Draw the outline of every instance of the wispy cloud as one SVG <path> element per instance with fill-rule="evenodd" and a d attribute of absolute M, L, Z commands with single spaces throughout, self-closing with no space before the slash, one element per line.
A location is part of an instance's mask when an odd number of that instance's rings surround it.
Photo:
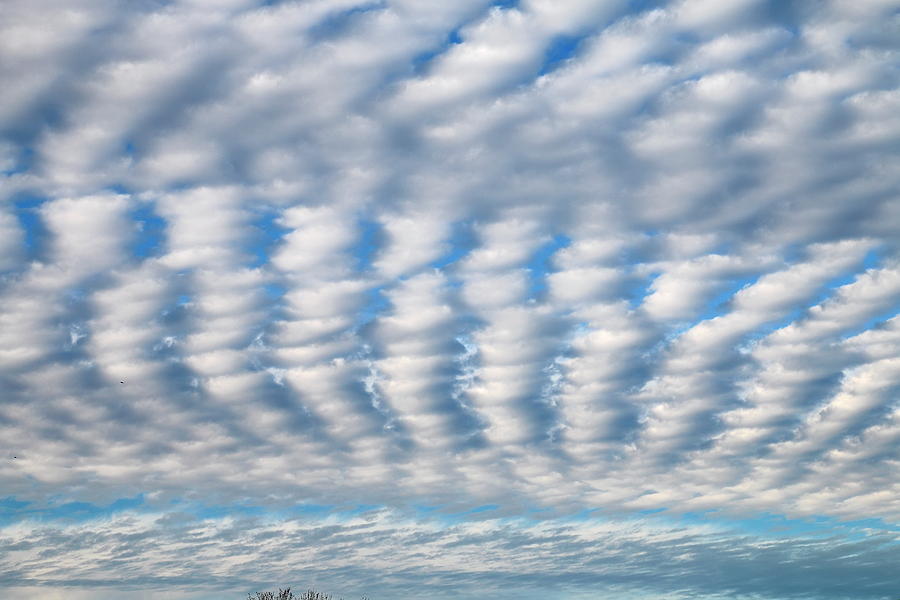
<path fill-rule="evenodd" d="M 865 535 L 846 537 L 846 528 L 837 525 L 828 535 L 793 530 L 803 524 L 771 520 L 766 531 L 748 532 L 738 523 L 723 524 L 666 522 L 649 519 L 609 520 L 593 518 L 540 521 L 519 518 L 467 521 L 407 517 L 383 511 L 336 513 L 326 518 L 312 514 L 274 519 L 245 515 L 211 518 L 189 512 L 155 513 L 122 513 L 105 521 L 8 528 L 3 542 L 9 554 L 3 584 L 19 588 L 62 587 L 70 597 L 114 597 L 121 589 L 134 591 L 164 587 L 179 589 L 183 598 L 216 598 L 226 590 L 260 589 L 303 573 L 306 582 L 363 594 L 367 587 L 379 589 L 384 597 L 470 597 L 479 596 L 537 598 L 549 592 L 571 598 L 657 598 L 718 598 L 755 596 L 764 591 L 771 598 L 885 598 L 896 590 L 893 572 L 898 540 L 895 532 L 869 530 Z"/>

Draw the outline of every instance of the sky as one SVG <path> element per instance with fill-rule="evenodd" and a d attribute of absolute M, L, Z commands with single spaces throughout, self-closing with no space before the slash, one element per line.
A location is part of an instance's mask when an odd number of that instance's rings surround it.
<path fill-rule="evenodd" d="M 900 0 L 3 0 L 0 13 L 0 596 L 49 600 L 225 600 L 280 586 L 311 587 L 351 599 L 634 600 L 897 600 L 900 585 Z"/>

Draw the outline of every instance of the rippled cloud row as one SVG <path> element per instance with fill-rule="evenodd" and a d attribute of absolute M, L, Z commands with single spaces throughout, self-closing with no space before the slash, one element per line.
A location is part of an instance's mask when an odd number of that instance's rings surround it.
<path fill-rule="evenodd" d="M 325 516 L 307 514 L 273 520 L 251 515 L 211 518 L 185 512 L 122 514 L 105 521 L 6 530 L 7 560 L 0 560 L 9 591 L 25 597 L 46 597 L 48 587 L 60 591 L 59 598 L 94 600 L 145 598 L 147 588 L 171 587 L 182 591 L 166 598 L 241 598 L 240 590 L 271 589 L 303 573 L 305 585 L 343 589 L 343 597 L 360 597 L 378 588 L 381 598 L 497 598 L 656 599 L 779 597 L 784 598 L 888 598 L 897 589 L 893 578 L 898 532 L 873 532 L 855 539 L 839 526 L 827 536 L 792 530 L 797 524 L 769 523 L 768 531 L 744 532 L 740 526 L 704 523 L 678 524 L 642 520 L 567 519 L 550 521 L 491 518 L 475 522 L 451 523 L 437 519 L 414 519 L 378 510 Z M 854 555 L 865 555 L 866 561 L 847 560 Z"/>
<path fill-rule="evenodd" d="M 0 6 L 0 170 L 0 437 L 3 441 L 0 486 L 14 511 L 78 501 L 100 506 L 139 495 L 152 505 L 194 500 L 220 505 L 376 505 L 403 511 L 425 504 L 459 512 L 494 504 L 507 514 L 657 511 L 895 520 L 900 516 L 900 235 L 900 74 L 897 70 L 900 6 L 895 0 L 849 2 L 552 0 L 434 2 L 383 0 L 113 2 L 40 0 Z M 21 585 L 42 577 L 25 570 Z"/>

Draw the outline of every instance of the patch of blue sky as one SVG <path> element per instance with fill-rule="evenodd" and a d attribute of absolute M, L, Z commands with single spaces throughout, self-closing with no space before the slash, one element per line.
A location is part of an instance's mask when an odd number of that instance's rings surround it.
<path fill-rule="evenodd" d="M 250 263 L 250 268 L 256 268 L 268 263 L 273 250 L 290 230 L 280 225 L 278 221 L 279 215 L 273 211 L 268 211 L 259 215 L 252 223 L 254 232 L 244 250 L 253 257 Z"/>
<path fill-rule="evenodd" d="M 442 505 L 417 504 L 413 504 L 411 508 L 414 512 L 416 516 L 423 517 L 427 517 L 435 514 L 439 514 L 439 509 L 440 511 Z"/>
<path fill-rule="evenodd" d="M 23 520 L 35 510 L 27 508 L 32 503 L 28 501 L 17 500 L 15 497 L 7 497 L 0 500 L 0 525 L 5 525 Z"/>
<path fill-rule="evenodd" d="M 24 245 L 28 260 L 41 260 L 44 256 L 49 233 L 40 215 L 40 208 L 48 199 L 35 195 L 25 194 L 13 201 L 13 211 L 24 233 Z"/>
<path fill-rule="evenodd" d="M 116 194 L 125 195 L 131 194 L 134 190 L 125 183 L 115 183 L 107 186 L 107 191 L 110 191 Z"/>
<path fill-rule="evenodd" d="M 154 212 L 153 207 L 149 205 L 144 205 L 131 212 L 130 217 L 135 224 L 136 234 L 130 245 L 130 249 L 133 256 L 139 259 L 144 259 L 158 256 L 162 254 L 165 238 L 167 221 Z"/>
<path fill-rule="evenodd" d="M 528 273 L 529 281 L 529 299 L 538 299 L 545 294 L 547 286 L 546 281 L 547 277 L 550 272 L 550 260 L 555 253 L 571 244 L 571 238 L 562 234 L 558 234 L 553 236 L 551 240 L 542 245 L 529 259 L 525 266 Z"/>
<path fill-rule="evenodd" d="M 682 513 L 672 513 L 668 507 L 645 509 L 626 514 L 599 508 L 583 508 L 568 514 L 561 514 L 553 507 L 531 506 L 519 516 L 505 516 L 499 513 L 503 508 L 497 504 L 486 504 L 463 510 L 446 505 L 417 504 L 412 506 L 415 515 L 421 517 L 451 525 L 475 518 L 498 519 L 505 522 L 523 524 L 542 522 L 549 520 L 563 524 L 581 524 L 611 522 L 639 522 L 677 528 L 696 526 L 712 527 L 725 532 L 754 536 L 767 539 L 800 537 L 809 538 L 826 538 L 838 536 L 848 540 L 865 538 L 872 533 L 900 533 L 900 524 L 889 523 L 879 518 L 872 518 L 848 521 L 829 516 L 791 517 L 776 513 L 764 512 L 745 517 L 734 516 L 719 510 Z M 900 537 L 895 543 L 900 544 Z"/>
<path fill-rule="evenodd" d="M 661 513 L 666 511 L 669 509 L 666 507 L 659 507 L 661 508 L 646 509 L 640 510 L 635 513 L 641 515 L 652 515 Z"/>
<path fill-rule="evenodd" d="M 430 264 L 430 266 L 436 269 L 442 270 L 454 264 L 465 257 L 477 247 L 478 241 L 472 227 L 472 222 L 468 221 L 460 221 L 452 224 L 448 251 Z"/>
<path fill-rule="evenodd" d="M 378 252 L 383 246 L 385 241 L 383 227 L 377 221 L 366 219 L 359 219 L 358 226 L 359 233 L 358 242 L 351 248 L 350 252 L 356 261 L 355 269 L 360 272 L 366 272 L 371 270 Z"/>
<path fill-rule="evenodd" d="M 444 526 L 453 526 L 477 518 L 492 518 L 491 512 L 500 508 L 497 504 L 468 506 L 455 503 L 449 504 L 411 504 L 408 512 L 414 517 Z"/>
<path fill-rule="evenodd" d="M 384 245 L 384 231 L 382 225 L 376 221 L 362 218 L 358 223 L 359 234 L 357 243 L 350 249 L 350 253 L 355 259 L 355 268 L 361 275 L 372 271 L 374 263 L 379 251 Z M 357 311 L 353 329 L 357 330 L 374 321 L 378 315 L 391 307 L 384 293 L 389 284 L 381 284 L 364 291 L 365 301 L 362 307 Z"/>
<path fill-rule="evenodd" d="M 106 505 L 99 505 L 86 502 L 68 502 L 57 505 L 35 506 L 33 502 L 16 500 L 13 496 L 0 500 L 0 525 L 7 525 L 25 520 L 48 521 L 83 522 L 108 517 L 116 513 L 135 510 L 145 505 L 145 499 L 143 494 L 139 494 L 133 497 L 120 498 Z"/>
<path fill-rule="evenodd" d="M 641 278 L 627 290 L 626 295 L 628 300 L 629 306 L 633 309 L 637 308 L 643 304 L 646 299 L 652 292 L 652 286 L 655 280 L 662 274 L 658 272 L 653 272 Z"/>
<path fill-rule="evenodd" d="M 284 285 L 277 283 L 267 283 L 262 286 L 262 289 L 266 297 L 272 300 L 277 300 L 284 296 L 287 292 L 288 288 Z"/>
<path fill-rule="evenodd" d="M 496 511 L 501 508 L 499 504 L 485 504 L 474 507 L 457 514 L 461 517 L 480 514 L 485 513 Z"/>
<path fill-rule="evenodd" d="M 836 518 L 827 516 L 800 517 L 794 518 L 772 512 L 762 512 L 745 517 L 735 516 L 718 509 L 714 510 L 680 513 L 673 513 L 669 507 L 658 507 L 634 511 L 631 515 L 612 512 L 607 509 L 584 509 L 560 519 L 561 521 L 581 523 L 609 521 L 638 521 L 670 527 L 706 526 L 737 534 L 756 536 L 769 539 L 794 537 L 825 538 L 837 535 L 849 539 L 866 536 L 870 532 L 900 532 L 900 524 L 891 524 L 877 518 L 849 521 L 842 521 Z"/>
<path fill-rule="evenodd" d="M 866 270 L 876 268 L 881 264 L 883 257 L 882 249 L 879 246 L 868 251 L 865 257 L 864 256 L 862 267 Z"/>
<path fill-rule="evenodd" d="M 316 515 L 327 516 L 333 514 L 335 509 L 334 505 L 311 503 L 300 504 L 294 505 L 284 510 L 285 514 L 292 516 L 311 516 Z"/>
<path fill-rule="evenodd" d="M 791 518 L 780 514 L 765 512 L 742 518 L 729 516 L 718 510 L 711 510 L 663 517 L 667 520 L 672 519 L 673 524 L 702 525 L 709 525 L 726 529 L 734 532 L 770 538 L 785 537 L 830 537 L 838 534 L 847 539 L 861 538 L 866 536 L 868 531 L 875 530 L 881 532 L 900 532 L 900 524 L 891 524 L 877 518 L 848 521 L 844 521 L 828 516 L 819 516 L 803 518 Z"/>
<path fill-rule="evenodd" d="M 576 55 L 581 44 L 589 35 L 574 36 L 570 35 L 558 35 L 552 39 L 545 51 L 543 62 L 539 70 L 538 75 L 544 75 L 553 71 L 560 67 L 564 62 L 572 58 Z"/>
<path fill-rule="evenodd" d="M 388 287 L 385 285 L 380 285 L 364 291 L 365 303 L 358 311 L 352 329 L 357 330 L 367 325 L 372 322 L 382 313 L 389 309 L 391 305 L 383 291 Z"/>

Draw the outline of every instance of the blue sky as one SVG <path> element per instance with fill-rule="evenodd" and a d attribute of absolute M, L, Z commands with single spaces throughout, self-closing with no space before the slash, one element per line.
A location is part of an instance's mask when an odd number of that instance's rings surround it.
<path fill-rule="evenodd" d="M 0 595 L 29 598 L 218 600 L 278 586 L 315 587 L 349 598 L 631 599 L 896 600 L 900 546 L 900 89 L 900 1 L 738 0 L 304 1 L 202 0 L 124 3 L 111 0 L 11 0 L 0 5 L 0 539 Z"/>

